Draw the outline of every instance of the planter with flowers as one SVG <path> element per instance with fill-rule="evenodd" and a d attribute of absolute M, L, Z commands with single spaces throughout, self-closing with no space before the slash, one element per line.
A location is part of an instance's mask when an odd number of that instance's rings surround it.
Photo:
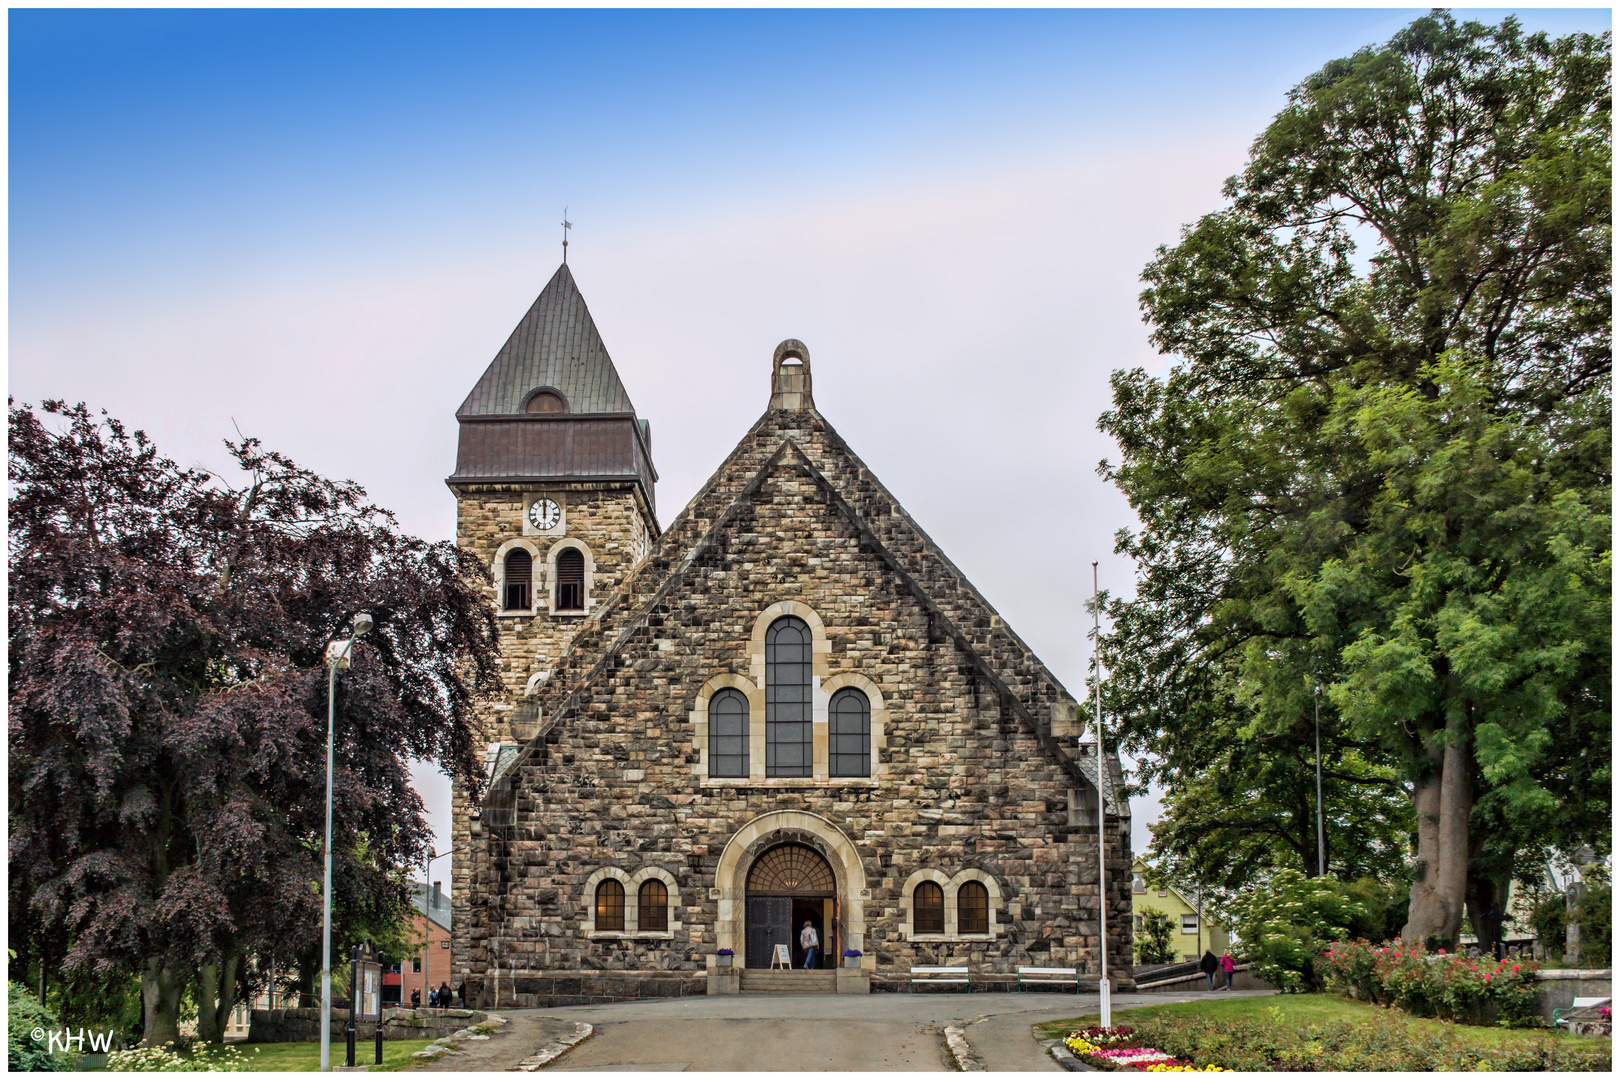
<path fill-rule="evenodd" d="M 733 963 L 734 951 L 728 948 L 722 948 L 717 951 L 715 962 L 716 966 L 724 968 L 731 967 Z"/>
<path fill-rule="evenodd" d="M 1075 1032 L 1064 1040 L 1064 1045 L 1087 1064 L 1096 1069 L 1160 1072 L 1210 1072 L 1231 1071 L 1214 1065 L 1202 1067 L 1154 1048 L 1142 1046 L 1134 1028 L 1126 1024 L 1107 1028 L 1095 1026 Z"/>
<path fill-rule="evenodd" d="M 860 967 L 862 951 L 853 949 L 847 949 L 842 952 L 844 967 L 855 969 Z"/>

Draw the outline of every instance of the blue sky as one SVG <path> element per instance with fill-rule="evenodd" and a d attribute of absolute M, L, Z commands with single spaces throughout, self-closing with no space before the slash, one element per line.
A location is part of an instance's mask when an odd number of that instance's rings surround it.
<path fill-rule="evenodd" d="M 1112 448 L 1094 429 L 1115 368 L 1166 366 L 1147 344 L 1135 302 L 1142 265 L 1186 223 L 1208 211 L 1289 88 L 1330 59 L 1386 39 L 1423 9 L 1283 10 L 1159 11 L 10 11 L 9 16 L 9 390 L 20 400 L 83 399 L 147 430 L 172 457 L 217 466 L 233 423 L 304 464 L 361 482 L 412 531 L 437 539 L 453 533 L 454 410 L 557 264 L 563 206 L 576 224 L 569 259 L 634 402 L 653 424 L 661 521 L 671 520 L 764 407 L 771 348 L 792 335 L 812 349 L 819 408 L 1071 689 L 1082 692 L 1088 652 L 1078 612 L 1099 559 L 1105 588 L 1128 593 L 1132 571 L 1111 549 L 1132 514 L 1094 470 Z M 1521 10 L 1525 27 L 1558 33 L 1609 28 L 1609 9 Z M 1137 849 L 1155 804 L 1137 804 Z M 1504 10 L 1460 12 L 1496 23 Z"/>

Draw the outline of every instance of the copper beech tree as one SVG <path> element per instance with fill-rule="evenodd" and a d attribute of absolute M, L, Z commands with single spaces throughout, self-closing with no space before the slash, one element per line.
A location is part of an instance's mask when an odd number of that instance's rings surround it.
<path fill-rule="evenodd" d="M 408 775 L 407 758 L 429 759 L 471 784 L 477 773 L 470 715 L 476 699 L 498 686 L 493 614 L 480 588 L 486 574 L 447 542 L 431 544 L 399 533 L 392 515 L 369 504 L 357 484 L 327 480 L 248 439 L 226 444 L 239 470 L 234 481 L 163 459 L 145 435 L 84 407 L 46 401 L 40 413 L 12 402 L 9 419 L 9 792 L 12 922 L 66 947 L 53 961 L 69 972 L 141 978 L 147 1044 L 176 1039 L 180 997 L 189 985 L 200 1005 L 199 1033 L 216 1041 L 250 967 L 315 953 L 320 933 L 328 689 L 323 647 L 362 609 L 376 620 L 339 680 L 334 807 L 334 877 L 340 926 L 375 925 L 407 909 L 402 867 L 419 864 L 432 837 Z"/>

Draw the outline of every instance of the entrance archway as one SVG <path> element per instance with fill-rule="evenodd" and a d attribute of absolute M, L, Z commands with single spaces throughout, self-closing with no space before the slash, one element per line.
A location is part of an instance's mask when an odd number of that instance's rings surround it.
<path fill-rule="evenodd" d="M 748 885 L 753 868 L 771 849 L 792 843 L 812 850 L 831 871 L 834 881 L 834 927 L 823 937 L 827 965 L 835 967 L 843 949 L 863 950 L 865 929 L 864 904 L 870 898 L 862 863 L 854 845 L 840 829 L 821 816 L 802 810 L 770 811 L 740 826 L 727 842 L 721 854 L 714 881 L 717 898 L 716 949 L 732 950 L 747 964 L 747 915 Z M 864 958 L 863 966 L 870 967 L 870 958 Z M 810 897 L 823 902 L 827 897 Z"/>
<path fill-rule="evenodd" d="M 779 946 L 787 945 L 792 968 L 803 968 L 806 954 L 800 945 L 801 930 L 808 922 L 815 930 L 821 953 L 816 967 L 829 967 L 826 956 L 837 956 L 838 903 L 835 877 L 831 867 L 818 851 L 802 843 L 788 842 L 769 848 L 755 860 L 748 873 L 745 917 L 746 967 L 769 968 Z"/>

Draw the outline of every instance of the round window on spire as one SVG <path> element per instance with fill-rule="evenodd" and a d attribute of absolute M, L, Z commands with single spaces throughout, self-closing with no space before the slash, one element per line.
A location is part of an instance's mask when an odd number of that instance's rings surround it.
<path fill-rule="evenodd" d="M 525 404 L 525 412 L 532 415 L 565 413 L 567 409 L 566 403 L 560 395 L 553 391 L 547 390 L 542 390 L 531 395 Z"/>

